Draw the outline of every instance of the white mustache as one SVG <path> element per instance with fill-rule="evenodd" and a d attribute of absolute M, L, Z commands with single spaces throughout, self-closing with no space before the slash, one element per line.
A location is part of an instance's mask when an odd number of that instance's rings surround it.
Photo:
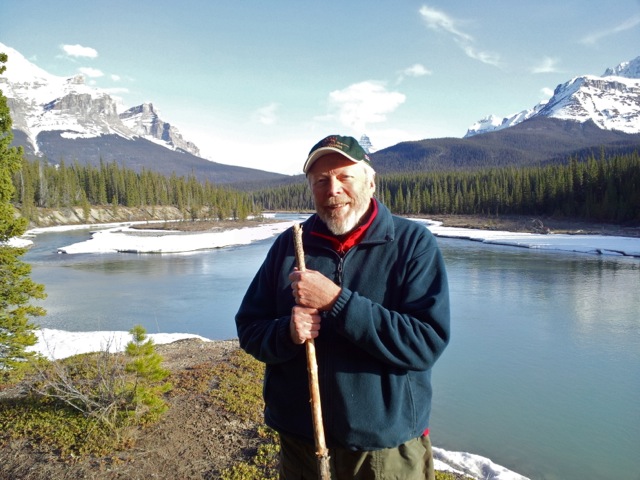
<path fill-rule="evenodd" d="M 348 199 L 349 198 L 331 197 L 324 205 L 325 207 L 329 207 L 339 205 L 346 204 L 350 203 Z"/>

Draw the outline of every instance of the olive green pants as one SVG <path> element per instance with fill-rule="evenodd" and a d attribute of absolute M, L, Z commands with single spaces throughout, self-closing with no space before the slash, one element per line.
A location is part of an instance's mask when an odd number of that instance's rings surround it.
<path fill-rule="evenodd" d="M 371 451 L 352 451 L 344 449 L 329 449 L 331 473 L 331 480 L 435 480 L 431 443 L 428 436 L 423 436 L 407 442 L 395 448 Z M 281 448 L 280 459 L 280 480 L 318 480 L 317 458 L 314 447 L 293 437 L 281 434 L 280 439 Z"/>

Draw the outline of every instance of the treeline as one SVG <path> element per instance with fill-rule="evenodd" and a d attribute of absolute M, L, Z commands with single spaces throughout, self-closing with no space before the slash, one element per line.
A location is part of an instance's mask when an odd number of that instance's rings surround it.
<path fill-rule="evenodd" d="M 57 166 L 41 160 L 31 161 L 24 160 L 21 170 L 12 177 L 15 187 L 14 202 L 20 205 L 21 215 L 29 219 L 35 207 L 57 209 L 68 207 L 80 207 L 88 210 L 92 205 L 138 207 L 161 206 L 174 206 L 181 210 L 186 218 L 196 219 L 209 218 L 225 219 L 229 218 L 242 219 L 262 211 L 262 207 L 253 203 L 252 195 L 229 188 L 197 180 L 194 176 L 180 177 L 174 175 L 168 176 L 142 169 L 140 173 L 120 166 L 115 162 L 108 163 L 100 162 L 99 166 L 60 163 Z"/>
<path fill-rule="evenodd" d="M 574 157 L 565 164 L 552 164 L 543 166 L 486 168 L 477 170 L 379 175 L 377 179 L 377 197 L 395 213 L 404 215 L 463 214 L 513 214 L 562 217 L 618 223 L 640 221 L 640 155 L 636 152 L 606 158 L 603 153 L 599 158 L 591 156 L 583 162 Z M 91 205 L 156 206 L 175 206 L 184 212 L 185 218 L 231 218 L 242 219 L 265 210 L 306 211 L 313 209 L 313 200 L 306 182 L 247 192 L 199 181 L 194 177 L 164 176 L 147 170 L 137 173 L 113 163 L 102 163 L 97 167 L 86 165 L 53 165 L 40 161 L 24 162 L 22 170 L 14 175 L 15 202 L 21 205 L 22 215 L 28 217 L 34 207 L 54 208 L 81 207 L 89 209 Z"/>
<path fill-rule="evenodd" d="M 481 169 L 473 171 L 458 171 L 380 175 L 377 180 L 377 197 L 395 213 L 407 215 L 454 214 L 512 214 L 567 217 L 598 221 L 619 222 L 640 221 L 640 157 L 637 151 L 629 154 L 618 155 L 608 158 L 591 156 L 583 162 L 573 158 L 567 163 L 532 167 L 508 167 Z M 263 190 L 254 194 L 254 202 L 273 210 L 306 210 L 312 208 L 312 200 L 307 185 L 290 185 L 274 189 Z"/>

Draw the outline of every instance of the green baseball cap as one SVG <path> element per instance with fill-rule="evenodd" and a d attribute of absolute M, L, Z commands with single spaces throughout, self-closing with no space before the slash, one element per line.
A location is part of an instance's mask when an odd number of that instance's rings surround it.
<path fill-rule="evenodd" d="M 346 158 L 354 163 L 358 163 L 363 161 L 370 165 L 370 159 L 364 150 L 355 138 L 347 136 L 334 135 L 330 135 L 318 142 L 310 151 L 307 159 L 304 165 L 303 170 L 306 175 L 314 162 L 323 156 L 332 153 L 337 153 L 341 154 Z"/>

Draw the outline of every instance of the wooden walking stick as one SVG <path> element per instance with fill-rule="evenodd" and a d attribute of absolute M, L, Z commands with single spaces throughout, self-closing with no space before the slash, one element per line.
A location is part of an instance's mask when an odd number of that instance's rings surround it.
<path fill-rule="evenodd" d="M 322 480 L 330 480 L 330 471 L 328 450 L 325 441 L 318 378 L 318 370 L 316 357 L 315 344 L 313 339 L 308 339 L 305 343 L 306 347 L 307 363 L 313 423 L 319 478 Z M 302 226 L 296 223 L 293 227 L 295 252 L 297 266 L 300 271 L 306 270 L 302 239 Z"/>

